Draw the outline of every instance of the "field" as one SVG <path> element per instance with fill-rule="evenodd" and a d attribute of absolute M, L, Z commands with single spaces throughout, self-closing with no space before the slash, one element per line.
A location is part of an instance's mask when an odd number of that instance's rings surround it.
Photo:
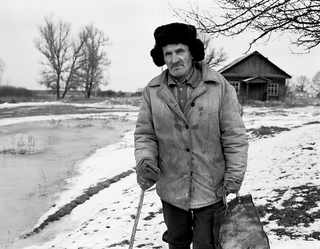
<path fill-rule="evenodd" d="M 8 164 L 6 160 L 1 164 L 14 171 L 24 164 L 24 176 L 31 167 L 30 157 L 36 157 L 38 164 L 49 164 L 48 168 L 56 167 L 59 157 L 59 165 L 66 164 L 64 171 L 59 173 L 61 178 L 53 176 L 58 172 L 45 172 L 37 167 L 38 181 L 27 194 L 16 202 L 26 214 L 29 209 L 25 205 L 46 196 L 48 205 L 44 205 L 43 211 L 30 219 L 32 226 L 26 226 L 20 237 L 12 236 L 8 239 L 6 248 L 60 248 L 127 248 L 136 211 L 140 191 L 135 181 L 132 137 L 137 109 L 131 106 L 120 106 L 97 104 L 66 104 L 63 108 L 59 102 L 56 106 L 51 104 L 28 106 L 22 105 L 15 109 L 15 113 L 30 113 L 19 121 L 12 118 L 1 116 L 0 137 L 3 157 L 22 158 L 25 162 L 18 161 L 20 165 Z M 319 187 L 320 169 L 320 108 L 312 106 L 295 108 L 273 107 L 258 107 L 244 106 L 244 119 L 250 144 L 248 169 L 241 194 L 251 193 L 258 208 L 260 216 L 273 248 L 320 248 L 318 242 L 320 238 L 320 191 Z M 135 243 L 136 248 L 166 248 L 165 244 L 160 240 L 165 228 L 162 219 L 161 205 L 153 187 L 146 194 Z M 30 146 L 21 154 L 16 152 L 19 146 L 6 146 L 12 143 L 12 136 L 21 133 L 26 141 L 29 133 L 36 141 L 34 147 Z M 0 113 L 7 115 L 14 110 L 11 106 L 0 109 Z M 38 109 L 41 116 L 37 117 L 37 122 L 29 115 Z M 65 151 L 65 155 L 52 157 L 53 151 Z M 48 189 L 62 181 L 61 185 L 50 193 Z M 101 142 L 101 137 L 108 137 L 107 141 Z M 49 175 L 53 177 L 53 182 L 49 184 Z M 17 187 L 11 188 L 12 193 L 17 192 Z M 102 149 L 94 151 L 97 147 Z"/>

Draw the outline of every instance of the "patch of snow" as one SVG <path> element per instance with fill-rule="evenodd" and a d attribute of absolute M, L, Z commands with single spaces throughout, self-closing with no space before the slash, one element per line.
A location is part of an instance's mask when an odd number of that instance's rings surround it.
<path fill-rule="evenodd" d="M 293 194 L 292 187 L 311 184 L 319 187 L 320 157 L 320 124 L 304 125 L 309 122 L 319 121 L 320 109 L 313 107 L 309 108 L 295 108 L 275 111 L 267 108 L 245 108 L 244 120 L 247 128 L 266 126 L 274 126 L 289 127 L 291 131 L 285 131 L 272 137 L 257 139 L 250 142 L 248 167 L 244 182 L 241 190 L 241 194 L 251 193 L 256 205 L 266 205 L 266 200 L 275 197 L 277 188 L 286 191 L 278 202 L 271 203 L 276 208 L 282 208 L 281 204 Z M 130 237 L 139 198 L 140 189 L 136 182 L 136 175 L 132 174 L 127 177 L 94 195 L 89 200 L 75 208 L 72 212 L 61 219 L 50 224 L 42 231 L 31 238 L 34 242 L 24 249 L 54 248 L 58 249 L 101 248 L 127 248 Z M 42 218 L 55 211 L 61 206 L 80 194 L 84 189 L 102 180 L 113 176 L 134 167 L 133 146 L 133 131 L 126 133 L 121 142 L 99 150 L 93 155 L 82 162 L 78 167 L 78 175 L 69 180 L 70 189 L 62 193 L 57 200 L 57 206 L 48 211 Z M 153 188 L 145 193 L 144 203 L 135 240 L 135 248 L 167 248 L 166 244 L 161 240 L 162 234 L 166 229 L 163 220 L 161 210 L 161 203 Z M 276 236 L 272 229 L 281 228 L 275 220 L 268 222 L 265 228 L 269 238 L 272 249 L 320 249 L 320 241 L 313 240 L 291 239 L 286 236 Z M 302 236 L 320 230 L 320 220 L 318 219 L 308 227 L 300 226 L 289 228 L 297 234 Z M 317 207 L 309 211 L 319 210 L 320 202 Z M 303 149 L 307 147 L 312 147 L 312 149 Z M 259 117 L 255 114 L 259 112 Z M 136 119 L 136 115 L 131 117 Z M 298 128 L 292 127 L 303 126 Z M 267 215 L 264 219 L 268 219 Z"/>

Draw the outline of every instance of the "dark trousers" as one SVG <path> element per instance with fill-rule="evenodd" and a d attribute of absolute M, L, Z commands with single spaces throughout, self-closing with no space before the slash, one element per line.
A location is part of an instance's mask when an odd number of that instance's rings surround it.
<path fill-rule="evenodd" d="M 194 209 L 187 211 L 174 206 L 162 200 L 163 210 L 163 214 L 165 223 L 167 227 L 167 231 L 163 235 L 163 240 L 169 244 L 169 249 L 190 249 L 191 242 L 193 245 L 193 249 L 214 249 L 214 237 L 213 228 L 214 214 L 217 210 L 223 206 L 223 202 L 221 201 L 212 205 L 198 209 Z"/>

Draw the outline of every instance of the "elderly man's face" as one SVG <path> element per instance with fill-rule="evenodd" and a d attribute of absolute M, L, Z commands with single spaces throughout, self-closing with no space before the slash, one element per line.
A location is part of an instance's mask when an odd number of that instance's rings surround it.
<path fill-rule="evenodd" d="M 187 75 L 191 69 L 192 65 L 192 56 L 189 50 L 189 47 L 186 45 L 180 43 L 178 44 L 170 44 L 164 47 L 163 48 L 164 61 L 168 68 L 170 74 L 176 78 L 180 81 L 184 79 Z"/>

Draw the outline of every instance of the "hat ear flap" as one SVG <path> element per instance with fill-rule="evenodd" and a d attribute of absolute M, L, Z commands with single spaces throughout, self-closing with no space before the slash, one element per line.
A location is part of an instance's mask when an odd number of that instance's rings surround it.
<path fill-rule="evenodd" d="M 205 56 L 204 50 L 204 46 L 201 40 L 199 39 L 195 39 L 197 40 L 194 40 L 193 44 L 189 46 L 190 50 L 190 52 L 192 55 L 195 61 L 199 62 L 203 60 Z"/>
<path fill-rule="evenodd" d="M 156 46 L 150 51 L 150 54 L 153 59 L 153 61 L 156 65 L 156 66 L 160 67 L 164 65 L 165 64 L 164 59 L 162 48 L 160 48 Z"/>

